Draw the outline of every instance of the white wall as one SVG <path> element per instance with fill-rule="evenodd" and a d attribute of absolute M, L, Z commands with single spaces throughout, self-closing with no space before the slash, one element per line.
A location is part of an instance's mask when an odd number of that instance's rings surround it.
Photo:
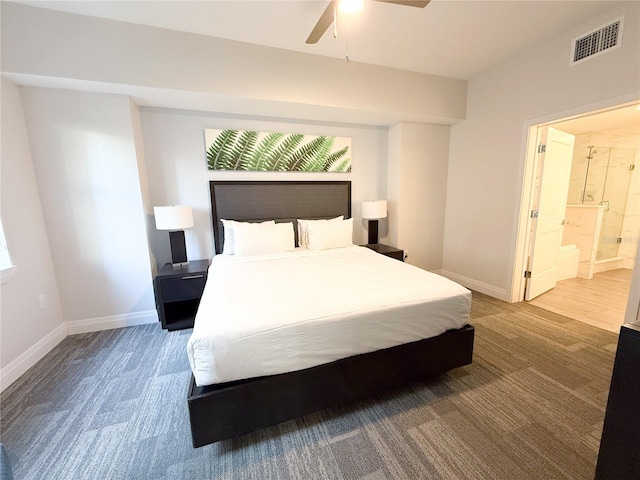
<path fill-rule="evenodd" d="M 175 31 L 1 2 L 2 68 L 4 72 L 56 79 L 70 79 L 91 83 L 90 88 L 102 88 L 106 84 L 148 88 L 144 91 L 134 90 L 138 98 L 151 98 L 159 88 L 162 106 L 175 106 L 174 100 L 182 102 L 181 107 L 221 112 L 276 116 L 282 118 L 312 118 L 320 120 L 371 124 L 404 120 L 437 123 L 451 123 L 464 118 L 466 106 L 466 81 L 352 62 L 347 64 L 342 60 Z"/>
<path fill-rule="evenodd" d="M 107 328 L 153 321 L 156 317 L 150 264 L 130 102 L 128 97 L 35 88 L 21 88 L 26 123 L 57 279 L 63 313 L 71 333 L 100 325 Z"/>
<path fill-rule="evenodd" d="M 144 142 L 139 107 L 130 99 L 129 103 L 131 113 L 134 143 L 137 161 L 138 180 L 140 185 L 140 191 L 145 219 L 145 231 L 149 232 L 155 225 L 153 215 L 153 204 L 151 200 L 150 193 L 148 170 L 144 146 Z M 157 273 L 156 262 L 150 243 L 150 238 L 148 234 L 147 239 L 148 244 L 149 264 L 151 265 L 153 277 Z"/>
<path fill-rule="evenodd" d="M 0 390 L 16 379 L 66 336 L 66 332 L 46 229 L 27 134 L 19 91 L 16 85 L 3 78 L 1 86 L 2 119 L 0 135 L 2 139 L 0 159 L 1 185 L 1 216 L 8 245 L 13 263 L 19 268 L 9 282 L 0 287 L 0 367 L 1 371 Z M 39 295 L 44 295 L 46 308 L 40 309 Z"/>
<path fill-rule="evenodd" d="M 620 7 L 618 3 L 609 14 L 594 18 L 588 23 L 519 55 L 469 81 L 467 119 L 451 127 L 451 134 L 443 258 L 443 273 L 470 287 L 505 300 L 510 300 L 520 221 L 520 207 L 525 161 L 527 127 L 537 122 L 548 121 L 587 111 L 597 106 L 640 97 L 640 39 L 639 34 L 640 6 L 639 2 L 629 2 Z M 620 48 L 571 67 L 569 61 L 572 39 L 625 13 L 624 38 Z"/>
<path fill-rule="evenodd" d="M 196 110 L 155 110 L 156 117 L 165 120 L 152 123 L 146 113 L 142 154 L 148 163 L 149 179 L 149 202 L 145 203 L 144 173 L 140 181 L 153 256 L 162 264 L 168 257 L 167 232 L 155 232 L 147 203 L 187 203 L 196 207 L 196 227 L 186 232 L 189 254 L 208 258 L 211 248 L 206 180 L 215 176 L 203 170 L 200 161 L 203 155 L 202 129 L 208 126 L 323 133 L 353 137 L 353 174 L 338 177 L 353 179 L 353 215 L 358 221 L 360 200 L 385 197 L 386 193 L 388 142 L 386 126 L 400 121 L 427 122 L 447 125 L 465 118 L 466 107 L 466 81 L 351 62 L 242 43 L 103 19 L 87 17 L 4 2 L 2 7 L 2 71 L 25 84 L 56 84 L 79 90 L 128 92 L 139 104 L 155 106 L 179 106 Z M 411 200 L 439 198 L 435 203 L 443 205 L 444 183 L 441 163 L 436 177 L 430 160 L 422 164 L 425 155 L 406 148 L 401 161 L 406 165 L 429 166 L 431 183 L 421 175 L 417 189 L 410 185 L 411 174 L 405 173 L 402 188 L 413 193 L 404 195 Z M 439 213 L 433 217 L 425 217 L 428 227 L 417 241 L 410 240 L 415 228 L 397 241 L 406 239 L 413 260 L 435 269 L 440 268 L 441 217 Z M 260 174 L 256 177 L 239 174 L 230 174 L 219 178 L 292 178 L 288 176 Z M 364 223 L 356 221 L 355 241 L 365 241 Z M 392 216 L 382 226 L 382 241 L 397 219 Z M 447 152 L 438 144 L 434 158 L 440 163 Z M 414 197 L 426 180 L 429 189 L 424 196 Z"/>
<path fill-rule="evenodd" d="M 408 256 L 407 262 L 428 270 L 437 271 L 442 268 L 442 256 L 447 176 L 447 166 L 449 142 L 449 126 L 444 126 L 407 123 L 402 123 L 393 127 L 390 132 L 389 166 L 387 194 L 388 199 L 389 219 L 391 226 L 389 243 L 403 249 Z"/>
<path fill-rule="evenodd" d="M 224 116 L 211 113 L 144 108 L 141 113 L 145 155 L 147 160 L 150 197 L 153 205 L 185 204 L 194 207 L 194 228 L 185 231 L 188 258 L 192 260 L 199 259 L 211 259 L 213 251 L 209 185 L 209 180 L 352 180 L 352 214 L 354 218 L 354 242 L 366 243 L 366 223 L 360 219 L 360 201 L 383 197 L 386 189 L 387 147 L 387 129 L 380 127 L 329 124 L 318 122 L 299 122 L 238 116 Z M 211 172 L 207 170 L 204 128 L 226 128 L 351 137 L 352 141 L 352 173 L 289 173 L 267 172 Z M 159 267 L 170 260 L 170 255 L 167 231 L 156 231 L 152 221 L 148 230 L 153 252 Z"/>

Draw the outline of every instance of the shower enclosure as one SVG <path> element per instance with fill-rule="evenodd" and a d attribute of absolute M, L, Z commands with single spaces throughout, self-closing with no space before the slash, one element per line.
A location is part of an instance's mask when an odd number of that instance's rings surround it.
<path fill-rule="evenodd" d="M 619 246 L 623 241 L 623 227 L 633 172 L 635 168 L 635 157 L 636 153 L 634 149 L 596 146 L 577 146 L 574 151 L 568 200 L 568 205 L 599 205 L 603 207 L 602 221 L 597 246 L 596 262 L 619 259 Z"/>

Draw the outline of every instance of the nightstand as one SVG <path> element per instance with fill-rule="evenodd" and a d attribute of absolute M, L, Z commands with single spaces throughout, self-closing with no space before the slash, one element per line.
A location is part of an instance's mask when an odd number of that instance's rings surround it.
<path fill-rule="evenodd" d="M 381 254 L 404 262 L 404 251 L 400 249 L 386 245 L 382 244 L 369 244 L 365 245 L 362 245 L 377 252 Z"/>
<path fill-rule="evenodd" d="M 163 329 L 176 330 L 193 327 L 195 316 L 202 294 L 207 277 L 207 272 L 209 265 L 209 260 L 196 260 L 182 266 L 174 267 L 169 263 L 164 265 L 159 271 L 154 280 L 154 286 L 157 310 Z"/>

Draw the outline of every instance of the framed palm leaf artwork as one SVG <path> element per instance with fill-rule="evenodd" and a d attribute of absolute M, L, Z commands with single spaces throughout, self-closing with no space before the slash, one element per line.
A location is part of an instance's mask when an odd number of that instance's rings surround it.
<path fill-rule="evenodd" d="M 205 129 L 205 145 L 208 170 L 254 171 L 327 172 L 351 172 L 351 138 L 344 137 L 324 136 L 243 130 L 221 129 Z"/>

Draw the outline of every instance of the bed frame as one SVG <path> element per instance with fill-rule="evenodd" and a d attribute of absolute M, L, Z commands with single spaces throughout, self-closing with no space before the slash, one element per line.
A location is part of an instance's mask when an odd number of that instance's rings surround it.
<path fill-rule="evenodd" d="M 201 387 L 196 386 L 192 375 L 188 393 L 188 406 L 194 448 L 270 426 L 342 403 L 356 401 L 390 389 L 471 363 L 474 339 L 474 327 L 468 325 L 460 329 L 448 331 L 439 336 L 347 358 L 299 371 Z M 298 218 L 327 218 L 343 215 L 348 219 L 351 215 L 351 185 L 349 181 L 307 182 L 301 181 L 279 182 L 210 181 L 212 216 L 216 253 L 221 253 L 223 244 L 223 229 L 220 219 L 294 221 Z"/>

